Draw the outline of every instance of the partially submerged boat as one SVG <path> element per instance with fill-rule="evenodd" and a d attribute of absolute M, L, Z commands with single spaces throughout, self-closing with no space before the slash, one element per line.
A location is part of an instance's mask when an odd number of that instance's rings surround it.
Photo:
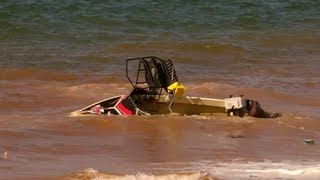
<path fill-rule="evenodd" d="M 184 96 L 185 88 L 179 81 L 175 69 L 171 60 L 163 60 L 157 57 L 151 56 L 146 57 L 141 57 L 126 60 L 126 75 L 133 88 L 128 93 L 108 98 L 97 102 L 76 111 L 70 113 L 70 116 L 106 115 L 144 115 L 167 114 L 173 113 L 190 115 L 197 114 L 202 114 L 225 113 L 228 115 L 234 115 L 242 117 L 246 115 L 265 118 L 274 118 L 281 115 L 277 113 L 272 115 L 262 110 L 258 102 L 251 100 L 244 99 L 243 97 L 230 97 L 223 99 L 218 99 L 198 97 Z"/>

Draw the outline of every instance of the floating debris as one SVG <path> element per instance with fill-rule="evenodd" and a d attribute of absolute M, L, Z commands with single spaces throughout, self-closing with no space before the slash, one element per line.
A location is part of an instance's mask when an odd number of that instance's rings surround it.
<path fill-rule="evenodd" d="M 305 142 L 305 144 L 314 144 L 315 143 L 313 139 L 307 139 L 303 142 Z"/>
<path fill-rule="evenodd" d="M 9 158 L 8 157 L 8 153 L 9 152 L 5 151 L 3 157 L 5 159 Z"/>

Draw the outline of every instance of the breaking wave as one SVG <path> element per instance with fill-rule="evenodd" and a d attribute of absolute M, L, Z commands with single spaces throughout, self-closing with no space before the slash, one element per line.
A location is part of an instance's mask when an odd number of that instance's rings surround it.
<path fill-rule="evenodd" d="M 173 180 L 171 179 L 180 180 L 203 180 L 226 179 L 247 179 L 251 178 L 264 179 L 311 179 L 317 179 L 320 175 L 320 168 L 319 164 L 293 163 L 287 162 L 289 163 L 260 162 L 251 162 L 243 163 L 239 162 L 225 163 L 213 164 L 210 162 L 202 161 L 204 162 L 194 163 L 192 167 L 183 169 L 186 172 L 181 172 L 177 171 L 173 173 L 147 173 L 141 172 L 134 174 L 125 174 L 109 173 L 101 172 L 95 169 L 91 168 L 85 169 L 81 171 L 64 176 L 63 179 L 68 180 L 82 179 L 91 180 L 111 180 L 109 179 L 118 180 Z M 192 168 L 195 172 L 192 172 Z"/>
<path fill-rule="evenodd" d="M 127 174 L 121 174 L 103 173 L 91 168 L 89 168 L 74 174 L 64 177 L 65 180 L 73 180 L 80 179 L 85 180 L 83 179 L 90 180 L 174 180 L 211 180 L 215 179 L 214 177 L 209 175 L 210 174 L 203 173 L 197 172 L 199 173 L 182 173 L 174 174 L 176 173 L 168 174 L 155 175 L 153 174 L 139 173 L 131 175 Z"/>

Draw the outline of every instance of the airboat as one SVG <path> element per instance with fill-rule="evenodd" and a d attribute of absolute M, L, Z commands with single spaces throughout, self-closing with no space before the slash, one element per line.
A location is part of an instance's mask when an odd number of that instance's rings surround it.
<path fill-rule="evenodd" d="M 81 109 L 71 112 L 70 116 L 75 117 L 97 115 L 142 115 L 176 114 L 187 115 L 204 115 L 218 113 L 225 113 L 229 116 L 238 116 L 242 117 L 246 115 L 263 118 L 278 117 L 279 113 L 272 115 L 264 111 L 263 111 L 258 102 L 251 100 L 245 99 L 241 96 L 235 97 L 231 96 L 227 98 L 221 99 L 186 96 L 184 94 L 186 88 L 179 80 L 175 69 L 172 60 L 164 60 L 154 56 L 150 56 L 144 57 L 126 59 L 126 76 L 133 88 L 125 94 L 112 97 L 96 102 Z"/>

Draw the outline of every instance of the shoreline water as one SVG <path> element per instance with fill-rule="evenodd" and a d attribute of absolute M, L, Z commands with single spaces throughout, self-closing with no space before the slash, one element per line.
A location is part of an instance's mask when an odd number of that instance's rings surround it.
<path fill-rule="evenodd" d="M 71 0 L 67 2 L 51 0 L 38 2 L 32 1 L 2 1 L 0 5 L 0 155 L 7 151 L 7 159 L 0 158 L 0 179 L 148 179 L 246 179 L 250 178 L 267 179 L 273 178 L 304 179 L 315 179 L 319 178 L 320 100 L 319 50 L 320 46 L 319 2 L 311 0 L 302 2 L 290 1 L 277 2 L 265 1 L 165 2 L 151 2 L 140 0 L 134 2 Z M 69 113 L 96 101 L 127 92 L 132 88 L 125 76 L 125 59 L 150 55 L 173 60 L 180 81 L 187 86 L 186 95 L 216 98 L 244 94 L 246 98 L 257 100 L 265 110 L 272 112 L 280 111 L 283 115 L 280 119 L 264 119 L 229 117 L 224 113 L 210 116 L 193 116 L 109 117 L 69 118 Z M 305 144 L 305 139 L 313 139 L 315 144 Z"/>

